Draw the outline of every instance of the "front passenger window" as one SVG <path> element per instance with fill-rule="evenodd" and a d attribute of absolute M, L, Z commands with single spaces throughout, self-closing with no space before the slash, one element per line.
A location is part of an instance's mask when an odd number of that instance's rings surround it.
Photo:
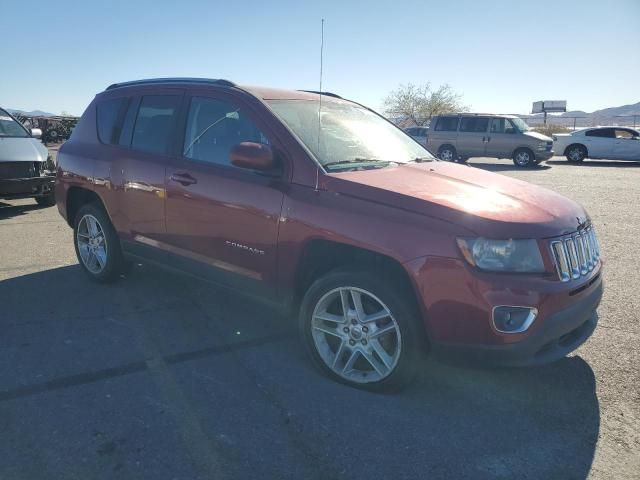
<path fill-rule="evenodd" d="M 252 142 L 264 144 L 269 144 L 268 140 L 241 108 L 224 101 L 201 97 L 194 97 L 191 102 L 187 121 L 183 151 L 183 155 L 188 158 L 223 165 L 230 165 L 230 149 L 241 142 Z"/>

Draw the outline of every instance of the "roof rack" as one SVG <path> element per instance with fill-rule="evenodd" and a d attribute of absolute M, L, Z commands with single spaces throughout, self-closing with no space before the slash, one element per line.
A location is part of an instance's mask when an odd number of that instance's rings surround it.
<path fill-rule="evenodd" d="M 342 97 L 336 94 L 331 92 L 308 90 L 298 90 L 298 91 L 326 96 L 342 99 Z"/>
<path fill-rule="evenodd" d="M 167 83 L 205 84 L 232 87 L 237 85 L 229 80 L 221 79 L 191 78 L 189 77 L 168 77 L 166 78 L 162 78 L 144 79 L 124 82 L 116 83 L 109 85 L 105 90 L 110 90 L 122 87 L 142 85 L 149 85 Z"/>

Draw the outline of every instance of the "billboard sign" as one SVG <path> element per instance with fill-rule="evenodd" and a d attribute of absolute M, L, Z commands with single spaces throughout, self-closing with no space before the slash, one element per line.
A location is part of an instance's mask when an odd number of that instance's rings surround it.
<path fill-rule="evenodd" d="M 541 101 L 533 102 L 532 107 L 532 113 L 562 112 L 566 112 L 567 103 L 566 100 L 547 100 Z"/>

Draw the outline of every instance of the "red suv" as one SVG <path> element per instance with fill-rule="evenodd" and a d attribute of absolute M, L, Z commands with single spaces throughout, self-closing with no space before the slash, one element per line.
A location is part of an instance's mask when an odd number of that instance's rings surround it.
<path fill-rule="evenodd" d="M 532 365 L 560 359 L 583 343 L 597 326 L 596 310 L 603 292 L 599 246 L 590 220 L 583 207 L 555 193 L 509 177 L 436 160 L 418 143 L 369 108 L 330 93 L 279 90 L 239 86 L 225 80 L 174 78 L 136 81 L 111 85 L 94 99 L 59 153 L 55 195 L 60 213 L 73 228 L 77 255 L 84 272 L 97 281 L 114 280 L 130 261 L 143 261 L 183 271 L 266 301 L 294 313 L 312 360 L 327 374 L 350 385 L 377 390 L 396 389 L 411 380 L 423 350 L 446 351 L 505 365 Z"/>

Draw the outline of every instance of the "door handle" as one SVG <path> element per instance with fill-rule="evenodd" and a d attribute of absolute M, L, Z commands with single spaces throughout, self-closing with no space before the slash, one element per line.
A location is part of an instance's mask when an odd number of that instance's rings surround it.
<path fill-rule="evenodd" d="M 197 183 L 197 179 L 193 178 L 190 174 L 186 173 L 175 173 L 170 176 L 170 180 L 179 183 L 184 186 L 192 185 Z"/>

